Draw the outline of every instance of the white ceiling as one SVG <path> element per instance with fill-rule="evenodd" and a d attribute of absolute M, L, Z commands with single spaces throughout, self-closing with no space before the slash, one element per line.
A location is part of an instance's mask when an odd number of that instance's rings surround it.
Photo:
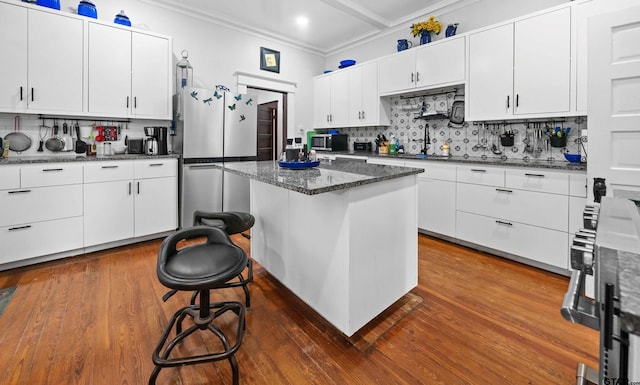
<path fill-rule="evenodd" d="M 467 0 L 233 0 L 229 1 L 217 0 L 142 0 L 176 11 L 248 31 L 259 35 L 277 39 L 307 49 L 323 54 L 328 54 L 359 41 L 396 28 L 408 28 L 414 20 L 459 6 Z M 310 20 L 306 28 L 298 26 L 295 19 L 303 15 Z"/>

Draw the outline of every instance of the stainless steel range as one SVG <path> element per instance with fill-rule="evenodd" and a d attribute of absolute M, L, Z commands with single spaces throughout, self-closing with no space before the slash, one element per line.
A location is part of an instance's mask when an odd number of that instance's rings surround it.
<path fill-rule="evenodd" d="M 640 268 L 640 212 L 632 200 L 602 196 L 601 202 L 584 208 L 584 228 L 576 233 L 571 250 L 572 275 L 561 311 L 564 318 L 572 322 L 584 325 L 600 332 L 600 358 L 598 372 L 579 363 L 577 377 L 577 384 L 595 383 L 602 385 L 640 383 L 640 362 L 638 336 L 633 334 L 640 334 L 638 323 L 639 316 Z M 585 282 L 589 276 L 595 277 L 595 291 L 592 299 L 585 295 Z"/>

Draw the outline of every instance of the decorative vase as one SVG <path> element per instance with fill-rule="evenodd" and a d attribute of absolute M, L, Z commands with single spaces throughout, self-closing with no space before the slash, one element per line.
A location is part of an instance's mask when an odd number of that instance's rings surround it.
<path fill-rule="evenodd" d="M 420 45 L 427 44 L 431 42 L 431 36 L 430 32 L 422 32 L 420 38 Z"/>

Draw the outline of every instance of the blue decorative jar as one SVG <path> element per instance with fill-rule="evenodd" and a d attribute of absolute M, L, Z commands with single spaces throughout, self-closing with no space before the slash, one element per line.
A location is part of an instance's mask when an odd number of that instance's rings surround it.
<path fill-rule="evenodd" d="M 430 32 L 422 32 L 420 38 L 420 43 L 421 45 L 430 43 L 431 41 L 431 36 Z"/>
<path fill-rule="evenodd" d="M 37 0 L 36 4 L 40 6 L 42 6 L 54 9 L 60 10 L 60 1 L 58 0 Z"/>
<path fill-rule="evenodd" d="M 122 25 L 129 26 L 130 28 L 131 24 L 130 19 L 127 17 L 123 10 L 121 10 L 119 14 L 115 16 L 114 23 Z"/>
<path fill-rule="evenodd" d="M 79 2 L 78 9 L 78 15 L 80 15 L 92 18 L 97 18 L 97 10 L 94 4 L 88 1 L 83 1 Z"/>
<path fill-rule="evenodd" d="M 459 23 L 455 23 L 453 24 L 449 24 L 445 32 L 445 37 L 450 37 L 455 35 L 457 30 L 458 24 Z"/>

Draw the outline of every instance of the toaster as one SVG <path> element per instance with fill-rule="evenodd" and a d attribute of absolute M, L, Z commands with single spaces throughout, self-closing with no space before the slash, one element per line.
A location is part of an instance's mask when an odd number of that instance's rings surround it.
<path fill-rule="evenodd" d="M 371 142 L 355 142 L 354 141 L 353 146 L 354 151 L 371 152 L 372 150 L 372 146 Z"/>
<path fill-rule="evenodd" d="M 144 139 L 133 139 L 129 138 L 128 140 L 127 149 L 128 154 L 144 154 Z"/>

